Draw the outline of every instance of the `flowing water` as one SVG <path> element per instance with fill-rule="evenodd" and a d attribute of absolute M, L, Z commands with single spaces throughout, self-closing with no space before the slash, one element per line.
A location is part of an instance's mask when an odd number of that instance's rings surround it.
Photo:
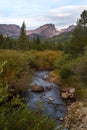
<path fill-rule="evenodd" d="M 28 104 L 30 108 L 35 110 L 38 109 L 44 112 L 44 114 L 46 114 L 48 116 L 58 119 L 65 116 L 66 112 L 66 106 L 64 102 L 62 100 L 60 95 L 60 91 L 58 87 L 59 86 L 57 86 L 53 83 L 49 82 L 43 79 L 48 78 L 48 73 L 50 72 L 46 71 L 38 71 L 34 73 L 33 81 L 32 81 L 31 85 L 37 85 L 35 84 L 42 86 L 44 88 L 44 92 L 39 93 L 35 92 L 32 92 L 30 88 L 28 91 L 27 97 L 28 101 L 27 99 L 27 104 Z M 52 88 L 49 90 L 46 88 L 48 87 Z"/>

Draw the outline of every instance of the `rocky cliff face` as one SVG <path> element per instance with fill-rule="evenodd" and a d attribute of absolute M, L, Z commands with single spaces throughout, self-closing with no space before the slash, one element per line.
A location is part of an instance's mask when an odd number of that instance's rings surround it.
<path fill-rule="evenodd" d="M 47 24 L 45 25 L 44 25 L 40 27 L 35 30 L 33 30 L 27 31 L 27 35 L 36 34 L 37 34 L 41 37 L 45 38 L 52 37 L 55 35 L 57 35 L 61 32 L 59 31 L 55 28 L 55 25 L 51 24 Z"/>
<path fill-rule="evenodd" d="M 71 25 L 67 28 L 61 29 L 61 33 L 64 32 L 70 32 L 74 30 L 75 26 L 76 25 Z"/>
<path fill-rule="evenodd" d="M 7 36 L 12 37 L 14 38 L 19 36 L 20 34 L 20 27 L 18 25 L 10 24 L 9 25 L 5 24 L 0 24 L 0 34 L 3 34 L 3 36 Z"/>
<path fill-rule="evenodd" d="M 54 24 L 48 24 L 44 25 L 40 27 L 35 30 L 29 30 L 26 32 L 28 36 L 29 34 L 31 36 L 32 35 L 33 37 L 35 34 L 40 35 L 38 36 L 42 39 L 43 38 L 44 39 L 45 38 L 49 38 L 54 36 L 57 35 L 61 34 L 61 33 L 73 31 L 75 27 L 74 25 L 69 26 L 68 28 L 62 29 L 60 30 L 56 28 Z M 33 35 L 33 34 L 34 34 L 34 35 Z"/>

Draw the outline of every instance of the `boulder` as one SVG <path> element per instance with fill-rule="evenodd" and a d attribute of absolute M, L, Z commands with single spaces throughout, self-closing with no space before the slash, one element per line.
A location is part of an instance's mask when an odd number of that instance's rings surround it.
<path fill-rule="evenodd" d="M 75 88 L 71 88 L 67 91 L 71 94 L 74 94 L 75 92 Z"/>
<path fill-rule="evenodd" d="M 31 87 L 31 91 L 34 92 L 44 92 L 44 88 L 42 86 L 38 85 L 32 85 Z"/>
<path fill-rule="evenodd" d="M 61 93 L 61 97 L 64 99 L 71 99 L 75 98 L 75 88 L 70 88 L 66 89 L 63 89 Z"/>
<path fill-rule="evenodd" d="M 62 91 L 61 96 L 63 99 L 67 99 L 68 97 L 68 92 L 63 92 Z"/>

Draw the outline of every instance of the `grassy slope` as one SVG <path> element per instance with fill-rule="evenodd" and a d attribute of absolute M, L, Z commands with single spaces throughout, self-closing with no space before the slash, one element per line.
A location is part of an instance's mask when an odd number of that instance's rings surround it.
<path fill-rule="evenodd" d="M 72 36 L 72 32 L 66 32 L 64 33 L 63 33 L 57 36 L 55 36 L 52 38 L 50 40 L 55 43 L 66 43 L 70 41 Z"/>

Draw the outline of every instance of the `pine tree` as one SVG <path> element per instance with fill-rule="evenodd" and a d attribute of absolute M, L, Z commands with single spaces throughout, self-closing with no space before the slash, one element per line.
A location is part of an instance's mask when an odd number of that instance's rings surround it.
<path fill-rule="evenodd" d="M 38 35 L 36 38 L 35 44 L 36 43 L 38 45 L 40 45 L 41 41 Z"/>
<path fill-rule="evenodd" d="M 29 40 L 26 35 L 26 26 L 24 21 L 21 27 L 20 35 L 18 40 L 17 49 L 25 50 L 28 49 Z"/>
<path fill-rule="evenodd" d="M 3 36 L 4 35 L 0 34 L 0 48 L 2 48 L 3 44 Z"/>
<path fill-rule="evenodd" d="M 70 46 L 70 51 L 73 55 L 77 56 L 82 53 L 84 52 L 84 48 L 87 44 L 87 10 L 84 10 L 80 16 L 81 17 L 77 22 L 77 26 L 76 26 L 74 31 L 73 34 Z"/>

